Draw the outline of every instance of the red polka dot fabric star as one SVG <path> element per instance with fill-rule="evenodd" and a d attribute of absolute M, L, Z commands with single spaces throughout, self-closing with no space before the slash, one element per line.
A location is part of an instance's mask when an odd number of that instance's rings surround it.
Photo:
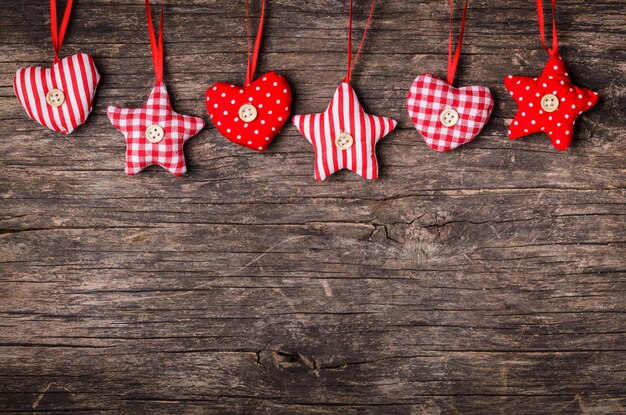
<path fill-rule="evenodd" d="M 260 152 L 264 151 L 274 138 L 281 130 L 290 115 L 291 95 L 290 87 L 285 78 L 273 72 L 268 72 L 250 84 L 241 86 L 220 82 L 209 88 L 206 92 L 206 106 L 211 120 L 221 134 L 233 142 Z"/>
<path fill-rule="evenodd" d="M 598 94 L 588 89 L 577 87 L 572 83 L 563 61 L 558 53 L 552 52 L 549 59 L 540 76 L 535 78 L 508 75 L 504 81 L 506 87 L 518 106 L 518 110 L 508 130 L 508 135 L 512 140 L 535 133 L 540 132 L 547 134 L 555 148 L 562 151 L 567 149 L 572 142 L 575 122 L 577 117 L 594 106 L 598 100 Z"/>
<path fill-rule="evenodd" d="M 315 150 L 315 178 L 321 181 L 335 172 L 346 168 L 367 179 L 376 179 L 378 175 L 378 168 L 375 148 L 378 141 L 395 129 L 397 122 L 391 118 L 373 115 L 365 113 L 352 86 L 344 81 L 337 89 L 328 107 L 325 112 L 316 114 L 294 115 L 293 122 L 302 135 L 312 144 Z"/>
<path fill-rule="evenodd" d="M 205 125 L 204 121 L 200 118 L 178 114 L 172 108 L 165 84 L 161 82 L 156 82 L 145 105 L 140 108 L 122 108 L 111 106 L 107 109 L 108 117 L 113 125 L 125 135 L 127 147 L 126 156 L 126 174 L 133 176 L 148 166 L 156 164 L 161 166 L 176 176 L 180 176 L 187 172 L 184 155 L 183 146 L 187 140 L 198 133 Z"/>

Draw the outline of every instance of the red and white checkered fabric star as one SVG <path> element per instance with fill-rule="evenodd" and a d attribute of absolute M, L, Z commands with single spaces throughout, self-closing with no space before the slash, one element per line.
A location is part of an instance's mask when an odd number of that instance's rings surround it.
<path fill-rule="evenodd" d="M 181 176 L 187 171 L 184 156 L 183 145 L 190 138 L 198 133 L 204 127 L 205 123 L 203 119 L 179 114 L 173 111 L 165 84 L 161 82 L 156 82 L 145 105 L 140 108 L 122 108 L 111 106 L 106 111 L 112 124 L 125 135 L 127 147 L 126 158 L 126 173 L 130 176 L 135 175 L 146 167 L 154 164 L 162 166 L 176 176 Z M 157 130 L 155 138 L 146 132 L 151 128 Z"/>
<path fill-rule="evenodd" d="M 328 107 L 325 112 L 316 114 L 294 115 L 293 122 L 302 135 L 312 144 L 316 153 L 315 170 L 315 178 L 320 181 L 337 171 L 346 168 L 367 179 L 376 179 L 378 175 L 378 168 L 375 147 L 379 140 L 395 129 L 397 122 L 391 118 L 373 115 L 365 113 L 352 86 L 344 81 L 337 89 Z"/>
<path fill-rule="evenodd" d="M 562 151 L 567 149 L 572 142 L 575 121 L 581 114 L 594 106 L 599 98 L 598 93 L 574 85 L 569 77 L 562 59 L 557 52 L 552 52 L 549 59 L 540 76 L 534 78 L 508 75 L 504 80 L 505 85 L 518 106 L 518 110 L 509 128 L 508 133 L 509 138 L 515 139 L 539 132 L 547 134 L 555 148 Z"/>
<path fill-rule="evenodd" d="M 494 101 L 488 88 L 481 86 L 472 86 L 457 88 L 429 74 L 422 74 L 416 78 L 410 88 L 407 100 L 408 113 L 415 127 L 429 146 L 438 151 L 447 151 L 452 150 L 474 139 L 488 121 L 494 105 Z M 451 113 L 451 121 L 446 121 L 444 112 Z"/>

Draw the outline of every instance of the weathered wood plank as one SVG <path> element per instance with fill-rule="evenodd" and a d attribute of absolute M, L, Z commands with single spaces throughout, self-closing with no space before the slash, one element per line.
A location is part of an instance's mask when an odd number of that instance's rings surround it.
<path fill-rule="evenodd" d="M 626 414 L 626 309 L 624 126 L 626 57 L 623 0 L 558 2 L 560 49 L 577 83 L 601 92 L 601 104 L 580 118 L 573 147 L 558 154 L 544 137 L 536 136 L 512 142 L 504 136 L 516 108 L 501 84 L 505 73 L 535 74 L 547 59 L 539 43 L 533 2 L 517 0 L 507 2 L 473 1 L 457 83 L 489 85 L 497 101 L 492 120 L 478 139 L 449 155 L 429 151 L 412 127 L 404 106 L 408 86 L 419 73 L 445 74 L 447 17 L 445 2 L 389 0 L 378 5 L 372 31 L 354 75 L 354 85 L 368 111 L 398 118 L 399 128 L 379 145 L 381 179 L 370 183 L 343 172 L 319 184 L 312 177 L 313 154 L 309 144 L 289 125 L 263 156 L 232 145 L 210 126 L 185 146 L 190 174 L 180 180 L 155 167 L 131 179 L 123 174 L 125 145 L 105 116 L 106 105 L 138 105 L 145 100 L 153 79 L 142 3 L 128 0 L 86 0 L 77 2 L 63 52 L 91 52 L 103 76 L 91 118 L 69 138 L 61 138 L 29 121 L 13 95 L 11 80 L 17 67 L 51 61 L 47 4 L 43 2 L 7 2 L 0 17 L 0 321 L 0 412 L 6 413 L 285 414 Z M 265 44 L 258 71 L 276 69 L 293 83 L 295 114 L 323 110 L 345 69 L 346 1 L 335 0 L 300 1 L 272 0 L 269 5 Z M 166 77 L 176 110 L 205 117 L 203 90 L 216 81 L 242 82 L 245 67 L 243 1 L 194 0 L 169 4 L 166 13 Z M 357 2 L 357 22 L 362 26 L 369 2 Z"/>

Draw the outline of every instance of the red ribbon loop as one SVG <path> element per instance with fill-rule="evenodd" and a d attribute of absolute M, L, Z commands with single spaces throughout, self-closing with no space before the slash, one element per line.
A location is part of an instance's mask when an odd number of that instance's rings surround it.
<path fill-rule="evenodd" d="M 63 17 L 61 24 L 60 30 L 58 29 L 57 24 L 57 15 L 56 0 L 50 0 L 50 19 L 52 39 L 53 47 L 55 54 L 54 64 L 59 61 L 59 55 L 63 41 L 69 21 L 73 3 L 73 0 L 68 0 L 65 9 Z"/>
<path fill-rule="evenodd" d="M 147 21 L 150 38 L 151 49 L 154 69 L 156 78 L 158 82 L 162 82 L 163 78 L 163 26 L 164 4 L 165 0 L 162 1 L 161 7 L 158 42 L 157 42 L 153 25 L 150 7 L 149 0 L 145 0 Z"/>
<path fill-rule="evenodd" d="M 469 0 L 466 0 L 465 3 L 461 21 L 461 26 L 458 41 L 453 55 L 452 49 L 453 25 L 453 0 L 449 0 L 450 27 L 448 43 L 448 69 L 447 80 L 448 84 L 452 85 L 454 80 L 455 74 L 457 69 L 460 56 L 463 38 L 465 29 L 467 12 Z"/>
<path fill-rule="evenodd" d="M 541 42 L 545 49 L 551 55 L 558 52 L 558 44 L 556 22 L 555 18 L 555 14 L 556 0 L 552 0 L 552 49 L 548 48 L 546 44 L 545 36 L 543 7 L 542 0 L 537 0 L 537 11 Z"/>
<path fill-rule="evenodd" d="M 247 67 L 245 84 L 248 85 L 253 81 L 254 74 L 255 72 L 259 54 L 262 37 L 263 27 L 265 15 L 266 0 L 262 1 L 261 15 L 258 28 L 253 51 L 250 50 L 250 38 L 251 34 L 250 23 L 250 19 L 249 0 L 246 0 L 246 12 L 248 48 L 247 57 L 248 60 Z"/>
<path fill-rule="evenodd" d="M 347 71 L 345 79 L 344 77 L 344 82 L 349 83 L 353 69 L 360 54 L 362 50 L 367 32 L 371 23 L 375 6 L 375 0 L 372 0 L 369 15 L 359 47 L 356 54 L 353 59 L 352 54 L 352 33 L 353 11 L 353 2 L 354 1 L 350 0 L 349 18 L 348 31 L 348 48 Z"/>

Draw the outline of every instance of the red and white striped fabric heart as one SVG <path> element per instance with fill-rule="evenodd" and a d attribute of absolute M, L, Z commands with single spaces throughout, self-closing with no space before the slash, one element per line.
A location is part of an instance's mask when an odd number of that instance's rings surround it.
<path fill-rule="evenodd" d="M 407 100 L 408 113 L 416 128 L 430 147 L 438 151 L 448 151 L 473 140 L 488 121 L 494 104 L 491 94 L 488 88 L 481 86 L 473 86 L 457 88 L 429 74 L 422 74 L 416 78 L 410 88 Z"/>
<path fill-rule="evenodd" d="M 92 109 L 92 103 L 100 80 L 100 76 L 92 59 L 88 54 L 79 53 L 54 62 L 51 68 L 46 68 L 37 66 L 22 68 L 16 72 L 13 83 L 15 94 L 31 119 L 54 131 L 68 134 L 85 122 Z"/>

